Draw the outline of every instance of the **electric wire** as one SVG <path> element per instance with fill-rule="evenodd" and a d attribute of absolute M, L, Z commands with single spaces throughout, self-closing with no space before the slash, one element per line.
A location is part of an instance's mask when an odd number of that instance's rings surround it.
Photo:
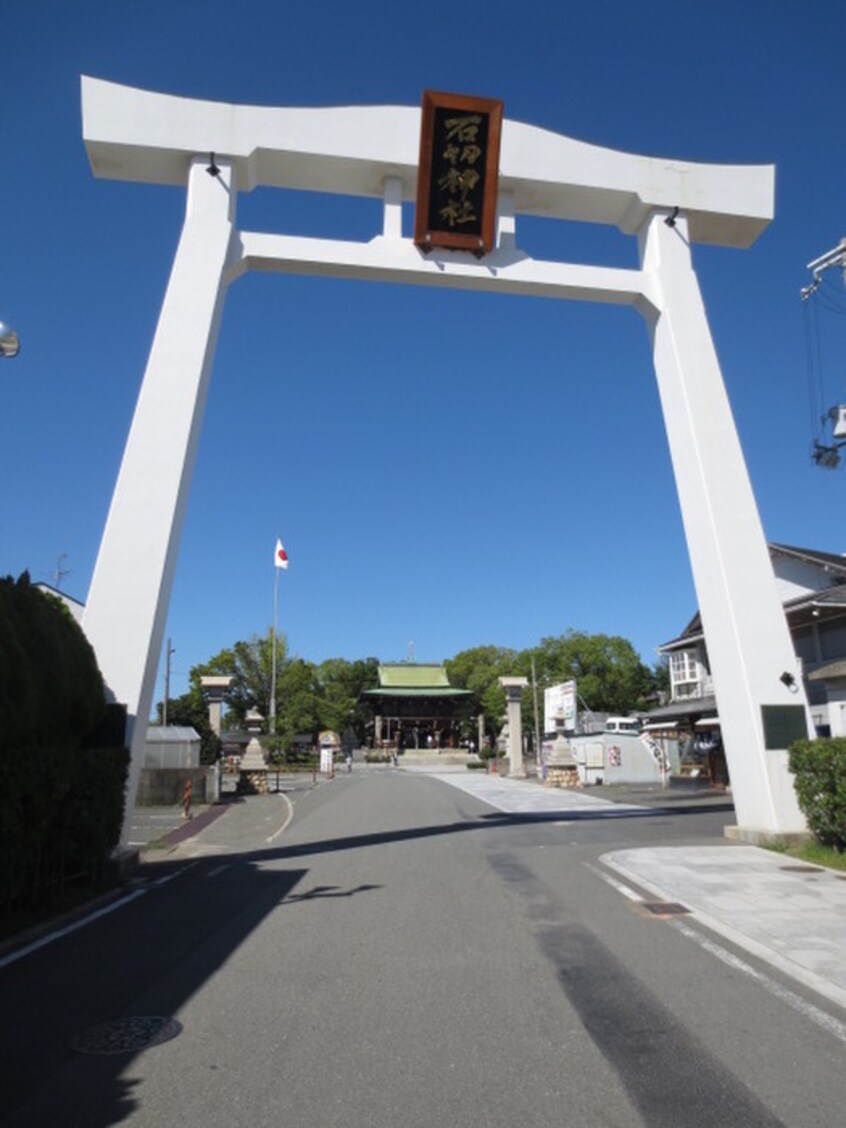
<path fill-rule="evenodd" d="M 830 278 L 824 278 L 814 293 L 814 297 L 821 307 L 830 312 L 840 315 L 846 316 L 846 293 L 834 284 Z"/>

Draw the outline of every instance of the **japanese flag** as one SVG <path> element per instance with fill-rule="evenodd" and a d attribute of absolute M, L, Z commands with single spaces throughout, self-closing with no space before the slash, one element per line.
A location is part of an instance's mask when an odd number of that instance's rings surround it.
<path fill-rule="evenodd" d="M 274 557 L 274 563 L 276 568 L 288 569 L 289 563 L 288 557 L 280 539 L 277 539 Z"/>

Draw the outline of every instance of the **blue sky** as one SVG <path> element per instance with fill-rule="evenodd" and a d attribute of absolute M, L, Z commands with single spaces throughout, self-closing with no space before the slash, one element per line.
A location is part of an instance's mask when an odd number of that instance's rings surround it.
<path fill-rule="evenodd" d="M 768 539 L 832 551 L 846 550 L 843 523 L 846 477 L 814 467 L 801 287 L 809 280 L 804 265 L 846 235 L 844 131 L 846 7 L 841 0 L 594 0 L 589 4 L 539 2 L 295 4 L 280 0 L 30 0 L 7 5 L 3 18 L 0 317 L 20 332 L 22 353 L 0 364 L 0 572 L 52 581 L 61 566 L 64 590 L 84 601 L 182 220 L 183 190 L 93 179 L 80 134 L 79 77 L 83 73 L 153 90 L 221 101 L 275 105 L 418 104 L 424 88 L 503 98 L 507 116 L 607 147 L 688 160 L 776 164 L 776 219 L 750 251 L 697 247 L 694 259 Z M 311 660 L 366 657 L 436 661 L 485 642 L 521 649 L 569 628 L 627 636 L 651 665 L 657 645 L 679 633 L 696 605 L 645 327 L 634 312 L 602 306 L 270 275 L 247 275 L 229 290 L 170 612 L 174 692 L 182 690 L 190 666 L 271 625 L 273 600 L 272 548 L 280 534 L 292 561 L 280 584 L 280 622 L 293 652 Z M 380 204 L 258 190 L 239 199 L 240 227 L 368 240 L 381 228 Z M 635 265 L 634 242 L 612 229 L 521 219 L 517 239 L 532 255 L 569 261 Z M 846 398 L 846 320 L 822 309 L 819 324 L 825 405 Z"/>

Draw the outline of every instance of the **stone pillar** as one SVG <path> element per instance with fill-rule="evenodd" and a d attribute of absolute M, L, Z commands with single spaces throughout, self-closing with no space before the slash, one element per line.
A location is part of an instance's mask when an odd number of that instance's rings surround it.
<path fill-rule="evenodd" d="M 222 704 L 225 694 L 234 679 L 226 676 L 202 676 L 200 680 L 202 689 L 208 704 L 209 723 L 212 730 L 219 739 L 221 731 L 221 718 Z"/>
<path fill-rule="evenodd" d="M 524 677 L 501 677 L 497 680 L 506 693 L 508 742 L 509 775 L 521 778 L 525 778 L 526 773 L 523 761 L 521 705 L 522 692 L 528 685 L 528 680 Z"/>

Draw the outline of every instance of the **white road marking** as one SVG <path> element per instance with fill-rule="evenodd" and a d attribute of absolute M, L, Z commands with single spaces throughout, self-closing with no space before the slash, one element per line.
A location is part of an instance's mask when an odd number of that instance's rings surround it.
<path fill-rule="evenodd" d="M 216 867 L 212 870 L 207 873 L 205 878 L 212 878 L 229 868 L 230 863 L 225 863 Z"/>
<path fill-rule="evenodd" d="M 689 939 L 693 941 L 701 948 L 728 966 L 747 975 L 773 995 L 841 1041 L 846 1045 L 846 1024 L 828 1014 L 763 973 L 678 919 L 668 922 Z"/>
<path fill-rule="evenodd" d="M 29 944 L 8 954 L 0 960 L 0 968 L 7 966 L 50 944 L 55 941 L 84 927 L 96 920 L 115 911 L 146 893 L 147 889 L 137 889 L 126 896 L 64 927 L 43 936 Z"/>
<path fill-rule="evenodd" d="M 286 830 L 292 819 L 294 812 L 293 805 L 288 797 L 280 791 L 279 795 L 287 805 L 288 811 L 286 818 L 282 825 L 272 834 L 264 840 L 268 843 L 272 843 Z"/>
<path fill-rule="evenodd" d="M 588 868 L 607 884 L 632 902 L 643 903 L 644 899 L 639 893 L 589 863 L 585 863 Z"/>
<path fill-rule="evenodd" d="M 149 883 L 153 887 L 158 887 L 166 884 L 187 872 L 198 864 L 196 861 L 183 868 L 174 871 Z"/>

